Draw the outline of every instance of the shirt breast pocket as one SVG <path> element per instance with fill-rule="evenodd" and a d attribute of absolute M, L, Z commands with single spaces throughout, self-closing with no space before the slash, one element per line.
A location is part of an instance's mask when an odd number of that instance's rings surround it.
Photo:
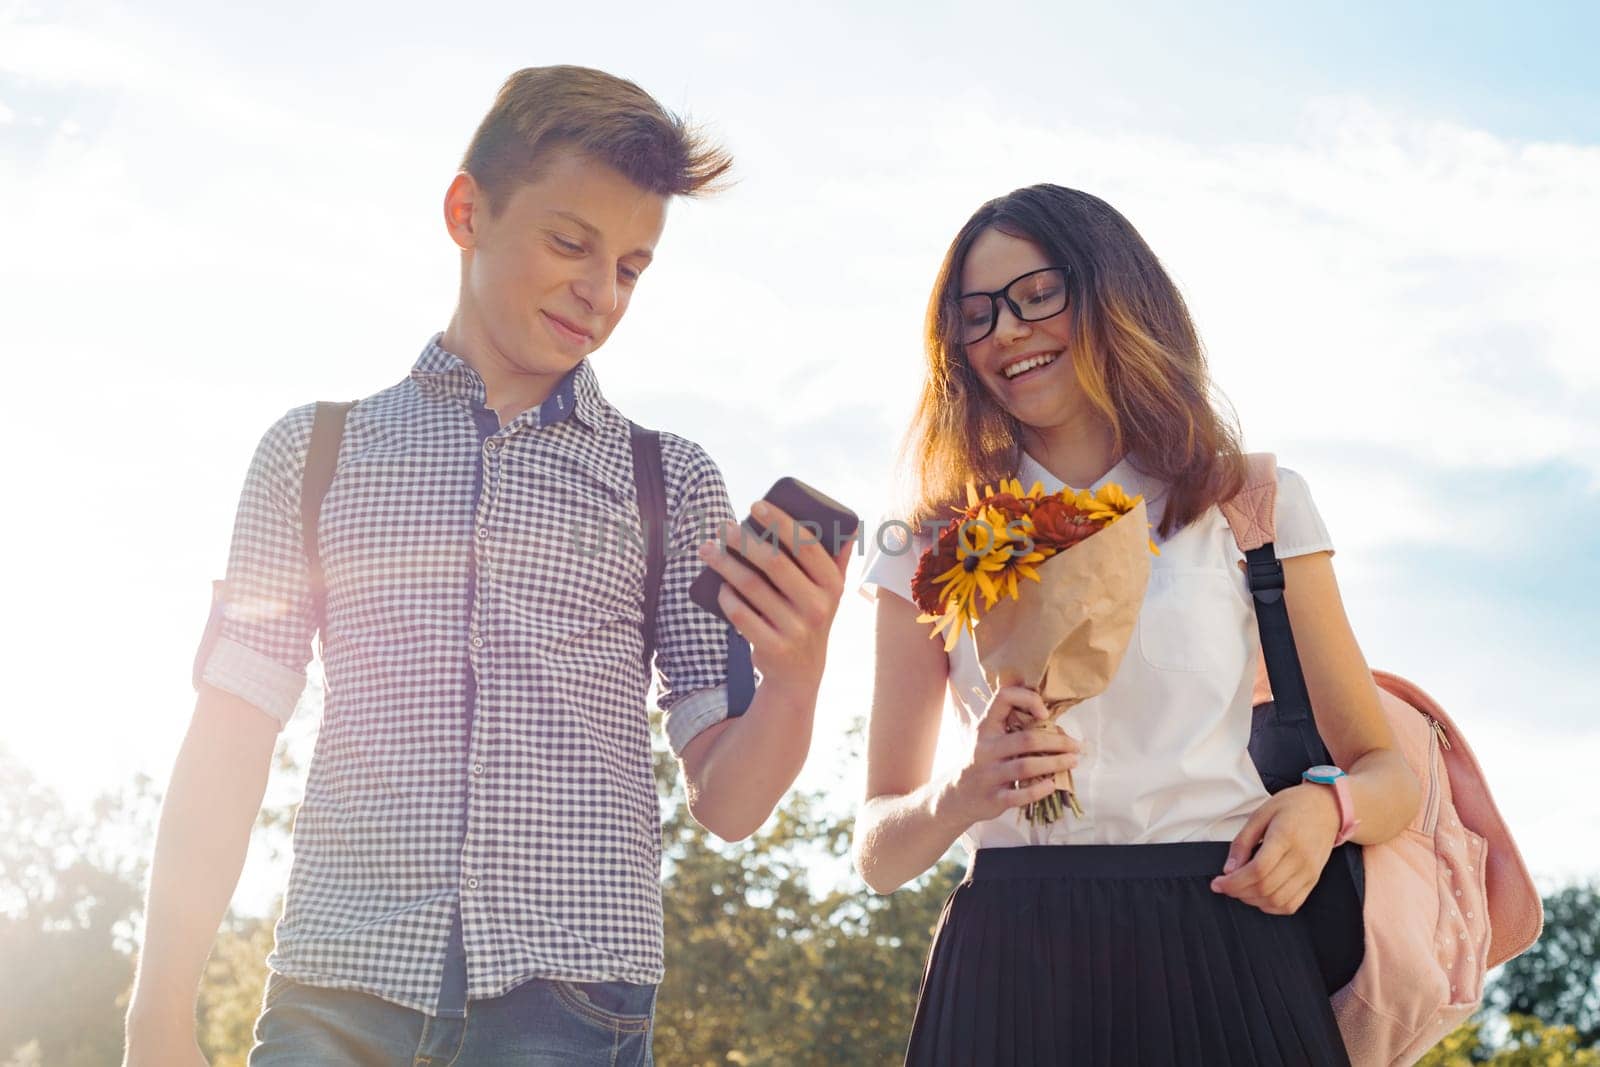
<path fill-rule="evenodd" d="M 1237 577 L 1224 571 L 1198 568 L 1164 569 L 1153 569 L 1137 624 L 1137 641 L 1143 662 L 1159 670 L 1181 672 L 1242 672 L 1247 651 L 1240 638 L 1241 622 L 1248 609 L 1236 587 Z"/>

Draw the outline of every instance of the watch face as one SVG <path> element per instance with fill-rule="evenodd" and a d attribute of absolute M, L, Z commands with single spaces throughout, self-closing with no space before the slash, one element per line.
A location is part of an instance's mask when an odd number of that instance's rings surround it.
<path fill-rule="evenodd" d="M 1329 784 L 1346 773 L 1332 765 L 1316 765 L 1306 770 L 1303 774 L 1303 778 L 1323 784 Z"/>

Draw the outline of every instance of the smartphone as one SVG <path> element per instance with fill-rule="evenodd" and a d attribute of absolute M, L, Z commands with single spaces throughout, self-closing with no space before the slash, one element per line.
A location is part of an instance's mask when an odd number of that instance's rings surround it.
<path fill-rule="evenodd" d="M 832 556 L 853 538 L 859 525 L 859 518 L 852 510 L 796 478 L 784 477 L 775 483 L 762 499 L 790 515 L 800 528 L 798 538 L 814 539 Z M 726 618 L 717 600 L 723 581 L 722 575 L 706 566 L 690 586 L 690 598 L 696 605 L 720 618 Z M 765 526 L 750 515 L 741 524 L 744 537 L 749 540 L 764 539 L 791 555 L 776 536 L 779 530 L 769 535 Z M 725 550 L 743 562 L 736 545 L 729 545 Z"/>

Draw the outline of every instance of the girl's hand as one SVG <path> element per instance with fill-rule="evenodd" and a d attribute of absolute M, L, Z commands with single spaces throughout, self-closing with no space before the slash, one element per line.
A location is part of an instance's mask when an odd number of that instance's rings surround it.
<path fill-rule="evenodd" d="M 1330 855 L 1341 823 L 1337 803 L 1330 787 L 1303 782 L 1284 789 L 1267 800 L 1252 815 L 1231 844 L 1222 875 L 1211 881 L 1212 891 L 1232 896 L 1270 914 L 1284 915 L 1296 913 L 1316 883 Z"/>
<path fill-rule="evenodd" d="M 1057 790 L 1056 776 L 1078 765 L 1083 747 L 1058 726 L 1006 732 L 1006 720 L 1015 711 L 1042 722 L 1049 717 L 1038 693 L 1022 686 L 1002 687 L 992 699 L 978 727 L 971 755 L 947 784 L 936 805 L 938 816 L 964 828 L 998 816 L 1008 810 L 1041 800 Z"/>

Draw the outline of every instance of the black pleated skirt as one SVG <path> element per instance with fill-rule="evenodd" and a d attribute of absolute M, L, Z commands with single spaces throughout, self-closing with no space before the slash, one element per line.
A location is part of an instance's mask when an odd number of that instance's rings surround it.
<path fill-rule="evenodd" d="M 1227 858 L 1227 842 L 1144 845 L 1034 846 L 978 850 L 970 872 L 945 903 L 925 971 L 905 1062 L 915 1065 L 1006 1067 L 1033 1065 L 1349 1065 L 1305 926 L 1299 916 L 1273 916 L 1208 888 Z"/>

